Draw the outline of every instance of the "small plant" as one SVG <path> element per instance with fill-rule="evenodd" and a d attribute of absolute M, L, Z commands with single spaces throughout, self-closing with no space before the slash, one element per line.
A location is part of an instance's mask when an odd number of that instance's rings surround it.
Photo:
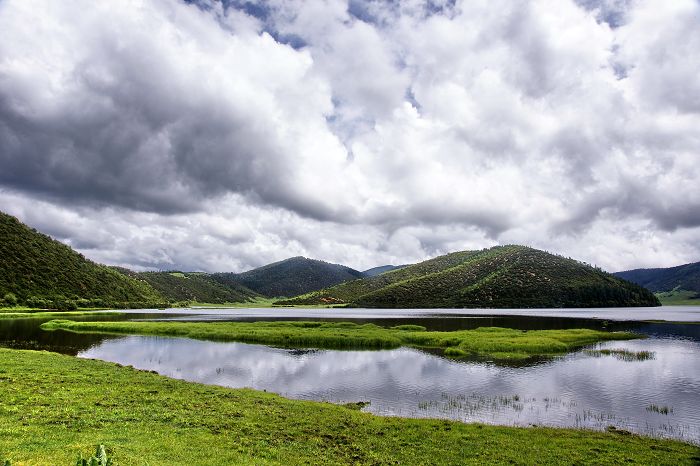
<path fill-rule="evenodd" d="M 668 415 L 669 413 L 673 413 L 673 409 L 672 407 L 655 405 L 656 404 L 652 404 L 646 407 L 646 411 L 651 412 L 660 413 L 658 414 Z"/>
<path fill-rule="evenodd" d="M 585 353 L 593 357 L 612 356 L 623 361 L 643 361 L 655 359 L 655 353 L 650 351 L 632 351 L 625 349 L 604 349 L 600 350 L 586 350 Z"/>
<path fill-rule="evenodd" d="M 79 456 L 76 463 L 76 466 L 113 466 L 112 460 L 107 457 L 106 451 L 104 445 L 99 445 L 96 450 L 95 454 L 91 457 L 87 459 L 83 458 L 81 453 Z"/>

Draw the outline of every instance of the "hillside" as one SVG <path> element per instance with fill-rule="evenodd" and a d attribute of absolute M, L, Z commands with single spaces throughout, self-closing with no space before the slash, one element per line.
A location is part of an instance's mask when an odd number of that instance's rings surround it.
<path fill-rule="evenodd" d="M 164 301 L 163 297 L 146 282 L 126 276 L 109 267 L 92 262 L 65 245 L 24 225 L 16 218 L 0 212 L 0 296 L 6 305 L 19 304 L 35 307 L 72 308 L 76 306 L 85 307 L 152 307 L 158 305 Z"/>
<path fill-rule="evenodd" d="M 692 291 L 700 293 L 700 262 L 667 268 L 636 269 L 614 273 L 614 275 L 642 286 L 654 292 L 666 292 L 676 290 L 681 290 Z"/>
<path fill-rule="evenodd" d="M 656 306 L 660 303 L 652 293 L 641 287 L 579 262 L 523 246 L 500 246 L 485 250 L 456 252 L 369 278 L 365 278 L 279 302 L 277 304 L 347 304 L 358 307 L 439 308 L 521 308 L 584 307 Z"/>
<path fill-rule="evenodd" d="M 218 304 L 234 302 L 242 302 L 254 299 L 260 295 L 239 284 L 233 283 L 225 285 L 214 280 L 208 274 L 200 273 L 165 272 L 143 272 L 134 274 L 147 282 L 170 301 L 196 301 L 202 303 L 213 303 Z"/>
<path fill-rule="evenodd" d="M 240 274 L 228 273 L 219 273 L 210 275 L 213 279 L 225 285 L 240 284 L 266 297 L 282 297 L 295 296 L 325 288 L 362 277 L 362 272 L 340 265 L 299 257 L 295 257 L 267 265 Z"/>
<path fill-rule="evenodd" d="M 389 265 L 383 265 L 385 266 L 380 266 L 368 269 L 362 272 L 364 277 L 373 277 L 380 274 L 401 268 L 406 266 L 404 265 L 399 266 Z"/>
<path fill-rule="evenodd" d="M 614 273 L 614 275 L 644 287 L 655 293 L 662 303 L 671 304 L 700 305 L 700 262 L 667 268 L 636 269 Z"/>

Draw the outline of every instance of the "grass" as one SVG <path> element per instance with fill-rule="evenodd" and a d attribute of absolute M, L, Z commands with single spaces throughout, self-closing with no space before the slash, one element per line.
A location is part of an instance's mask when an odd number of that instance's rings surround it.
<path fill-rule="evenodd" d="M 586 354 L 596 357 L 611 356 L 624 361 L 643 361 L 655 359 L 655 353 L 650 351 L 633 351 L 625 349 L 603 349 L 599 350 L 585 350 Z"/>
<path fill-rule="evenodd" d="M 80 332 L 157 335 L 219 341 L 233 341 L 265 344 L 286 347 L 313 347 L 343 349 L 388 349 L 402 346 L 443 349 L 446 356 L 459 357 L 473 355 L 486 356 L 496 359 L 520 359 L 536 356 L 562 354 L 579 347 L 607 340 L 624 340 L 639 337 L 635 334 L 620 332 L 606 332 L 584 329 L 526 331 L 492 327 L 448 332 L 427 331 L 419 326 L 401 326 L 394 328 L 386 328 L 371 324 L 362 325 L 349 322 L 294 321 L 290 322 L 211 322 L 205 323 L 183 322 L 77 322 L 66 320 L 54 320 L 41 325 L 44 330 L 59 329 Z"/>
<path fill-rule="evenodd" d="M 438 420 L 380 417 L 339 406 L 323 403 L 289 400 L 272 394 L 244 389 L 236 390 L 175 380 L 107 362 L 80 359 L 51 353 L 0 349 L 0 454 L 0 461 L 7 459 L 14 465 L 74 464 L 79 453 L 89 457 L 98 445 L 105 444 L 107 456 L 120 466 L 132 465 L 291 464 L 583 464 L 608 465 L 623 464 L 693 465 L 700 459 L 698 448 L 681 442 L 602 432 L 569 429 L 497 427 Z"/>
<path fill-rule="evenodd" d="M 672 291 L 656 293 L 656 296 L 663 305 L 683 305 L 700 306 L 700 294 L 694 291 L 678 290 L 674 290 Z"/>
<path fill-rule="evenodd" d="M 303 308 L 323 308 L 346 307 L 346 305 L 311 304 L 307 305 L 277 305 L 275 304 L 280 298 L 271 298 L 259 297 L 249 301 L 241 302 L 235 302 L 219 304 L 220 303 L 212 303 L 192 302 L 189 307 L 196 308 L 272 308 L 287 307 L 292 308 L 296 307 Z"/>
<path fill-rule="evenodd" d="M 658 413 L 660 414 L 667 415 L 670 413 L 673 414 L 673 409 L 674 408 L 663 405 L 665 406 L 661 406 L 654 404 L 652 404 L 646 407 L 646 411 Z"/>

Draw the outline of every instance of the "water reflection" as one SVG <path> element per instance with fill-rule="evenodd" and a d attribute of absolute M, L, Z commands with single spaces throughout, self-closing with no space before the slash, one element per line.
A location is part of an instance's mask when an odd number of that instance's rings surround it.
<path fill-rule="evenodd" d="M 48 319 L 0 320 L 0 345 L 18 348 L 42 349 L 106 360 L 158 372 L 174 378 L 233 387 L 247 387 L 274 392 L 292 398 L 342 402 L 371 401 L 366 410 L 385 415 L 446 418 L 511 425 L 543 425 L 602 428 L 611 425 L 636 432 L 700 442 L 700 325 L 674 322 L 655 322 L 618 319 L 629 311 L 653 319 L 673 318 L 683 321 L 700 321 L 700 307 L 678 310 L 660 309 L 635 310 L 488 310 L 489 314 L 473 315 L 476 310 L 339 310 L 271 309 L 136 311 L 124 316 L 84 316 L 75 320 L 171 319 L 202 320 L 343 320 L 387 326 L 411 323 L 442 331 L 492 326 L 526 329 L 590 328 L 612 330 L 630 330 L 650 336 L 644 340 L 606 343 L 597 347 L 654 352 L 653 360 L 626 361 L 610 356 L 595 357 L 583 351 L 560 358 L 532 360 L 507 364 L 476 360 L 458 362 L 441 357 L 439 353 L 405 348 L 387 351 L 286 350 L 255 345 L 150 337 L 125 337 L 40 330 L 39 325 Z"/>
<path fill-rule="evenodd" d="M 438 417 L 510 425 L 552 425 L 603 429 L 610 425 L 640 433 L 677 438 L 698 442 L 700 438 L 700 374 L 698 363 L 700 344 L 690 341 L 655 338 L 639 341 L 605 343 L 599 348 L 625 348 L 631 351 L 653 351 L 656 356 L 652 360 L 628 362 L 612 357 L 594 357 L 582 351 L 557 359 L 524 367 L 506 367 L 484 362 L 456 362 L 417 350 L 405 348 L 387 351 L 297 351 L 234 343 L 218 343 L 154 337 L 125 337 L 104 342 L 78 354 L 82 357 L 103 359 L 157 372 L 174 378 L 232 387 L 247 387 L 274 392 L 290 398 L 342 402 L 371 401 L 366 410 L 379 414 L 421 417 Z M 650 405 L 665 406 L 673 409 L 673 413 L 663 414 L 648 410 Z"/>

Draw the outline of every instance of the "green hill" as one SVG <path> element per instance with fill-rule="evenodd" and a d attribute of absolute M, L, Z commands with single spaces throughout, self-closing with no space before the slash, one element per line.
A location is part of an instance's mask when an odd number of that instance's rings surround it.
<path fill-rule="evenodd" d="M 212 278 L 223 284 L 228 285 L 240 284 L 266 297 L 282 297 L 295 296 L 317 290 L 362 277 L 362 272 L 340 265 L 299 257 L 298 256 L 238 274 L 230 273 L 223 273 L 211 274 Z"/>
<path fill-rule="evenodd" d="M 147 282 L 170 301 L 195 301 L 203 303 L 211 303 L 220 304 L 234 302 L 244 302 L 260 297 L 257 293 L 237 283 L 223 284 L 213 279 L 208 274 L 202 273 L 160 272 L 141 272 L 134 275 Z"/>
<path fill-rule="evenodd" d="M 479 251 L 456 252 L 375 276 L 353 281 L 277 303 L 282 304 L 347 304 L 358 307 L 383 308 L 523 308 L 657 306 L 659 302 L 651 292 L 639 286 L 577 261 L 523 246 L 501 246 Z"/>
<path fill-rule="evenodd" d="M 162 305 L 164 298 L 146 282 L 126 276 L 109 267 L 97 264 L 87 259 L 67 246 L 26 226 L 14 217 L 0 212 L 0 293 L 5 305 L 19 304 L 34 307 L 62 308 L 87 307 L 152 307 Z"/>
<path fill-rule="evenodd" d="M 385 266 L 380 266 L 362 271 L 363 277 L 372 277 L 383 273 L 401 268 L 407 265 L 394 266 L 396 265 L 383 265 Z"/>
<path fill-rule="evenodd" d="M 685 304 L 700 305 L 700 262 L 667 268 L 636 269 L 618 272 L 613 275 L 644 287 L 656 293 L 660 300 L 665 304 Z"/>

